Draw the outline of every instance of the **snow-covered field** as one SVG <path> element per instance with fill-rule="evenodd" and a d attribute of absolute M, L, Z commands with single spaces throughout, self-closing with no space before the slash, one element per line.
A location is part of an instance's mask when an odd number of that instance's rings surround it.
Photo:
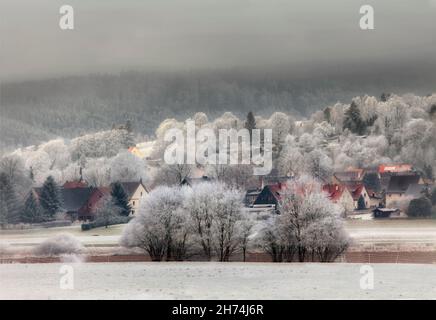
<path fill-rule="evenodd" d="M 242 263 L 139 263 L 100 263 L 72 264 L 74 272 L 74 289 L 60 289 L 61 273 L 61 264 L 14 264 L 0 265 L 0 299 L 186 299 L 436 299 L 436 266 L 428 265 L 408 265 L 380 264 L 374 265 L 374 289 L 364 289 L 360 288 L 361 264 L 302 264 Z"/>
<path fill-rule="evenodd" d="M 404 220 L 348 220 L 346 223 L 346 228 L 353 240 L 355 245 L 386 244 L 392 244 L 392 243 L 404 245 L 410 244 L 414 250 L 417 245 L 424 244 L 428 248 L 433 247 L 436 251 L 436 220 Z M 78 238 L 85 246 L 117 246 L 124 225 L 117 225 L 106 228 L 98 228 L 83 232 L 80 228 L 80 224 L 68 227 L 49 228 L 22 230 L 0 230 L 0 243 L 15 246 L 31 246 L 39 243 L 50 237 L 58 234 L 67 233 L 71 234 Z"/>

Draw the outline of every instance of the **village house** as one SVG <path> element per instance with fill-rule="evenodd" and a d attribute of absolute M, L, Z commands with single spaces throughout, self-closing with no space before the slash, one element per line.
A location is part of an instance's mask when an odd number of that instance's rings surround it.
<path fill-rule="evenodd" d="M 277 184 L 264 186 L 262 190 L 258 195 L 252 206 L 254 208 L 270 208 L 274 209 L 276 213 L 279 213 L 280 193 L 286 185 L 284 185 L 280 183 Z"/>
<path fill-rule="evenodd" d="M 406 192 L 410 185 L 414 185 L 416 184 L 423 185 L 423 181 L 419 174 L 406 174 L 404 175 L 396 175 L 391 177 L 385 194 L 385 204 L 387 208 L 395 208 L 399 206 L 403 202 L 409 200 L 406 196 Z"/>
<path fill-rule="evenodd" d="M 333 184 L 354 183 L 361 183 L 363 179 L 365 173 L 364 169 L 356 168 L 349 168 L 345 171 L 341 171 L 333 173 L 332 182 Z"/>
<path fill-rule="evenodd" d="M 79 220 L 84 221 L 93 220 L 95 217 L 96 210 L 102 198 L 111 194 L 111 187 L 94 187 L 90 186 L 83 180 L 76 181 L 67 181 L 60 189 L 60 194 L 62 201 L 62 205 L 60 209 L 60 214 L 63 214 L 65 218 L 72 221 Z M 147 191 L 141 180 L 134 182 L 122 182 L 120 183 L 127 195 L 129 203 L 131 207 L 131 214 L 135 214 L 139 208 L 141 200 L 143 199 L 148 192 Z M 32 192 L 38 200 L 42 188 L 33 188 Z"/>
<path fill-rule="evenodd" d="M 142 179 L 138 180 L 140 181 L 132 182 L 120 182 L 121 185 L 126 193 L 128 197 L 129 204 L 131 208 L 131 210 L 130 214 L 135 214 L 138 210 L 140 207 L 141 202 L 143 199 L 148 193 L 148 192 L 145 186 L 142 181 Z"/>
<path fill-rule="evenodd" d="M 352 212 L 355 208 L 354 200 L 351 194 L 347 188 L 343 185 L 335 184 L 327 184 L 322 187 L 322 189 L 327 195 L 330 200 L 335 203 L 342 205 L 345 210 L 346 213 Z"/>
<path fill-rule="evenodd" d="M 410 164 L 393 164 L 389 165 L 380 165 L 378 168 L 378 172 L 380 176 L 380 182 L 382 190 L 386 191 L 388 188 L 391 177 L 400 175 L 416 175 L 416 173 L 413 169 L 413 166 Z"/>
<path fill-rule="evenodd" d="M 70 186 L 72 185 L 67 185 L 67 188 L 60 188 L 60 195 L 62 200 L 62 204 L 60 210 L 60 214 L 64 215 L 63 219 L 64 218 L 73 221 L 78 220 L 85 220 L 93 215 L 88 206 L 88 201 L 90 197 L 94 190 L 94 187 L 85 187 L 81 186 L 76 188 Z M 40 195 L 43 188 L 34 188 L 33 191 L 36 198 L 40 202 Z M 86 217 L 85 219 L 82 217 Z"/>
<path fill-rule="evenodd" d="M 369 203 L 371 208 L 383 207 L 384 205 L 384 200 L 383 195 L 379 192 L 377 192 L 365 187 L 369 196 L 370 201 Z"/>
<path fill-rule="evenodd" d="M 371 201 L 368 193 L 363 183 L 359 183 L 349 182 L 348 183 L 344 183 L 345 187 L 347 188 L 351 195 L 353 199 L 355 209 L 368 209 L 370 206 Z"/>

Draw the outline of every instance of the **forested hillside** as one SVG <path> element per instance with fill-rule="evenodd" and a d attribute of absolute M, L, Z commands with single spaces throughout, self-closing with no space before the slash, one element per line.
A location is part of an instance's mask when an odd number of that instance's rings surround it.
<path fill-rule="evenodd" d="M 316 80 L 299 79 L 290 73 L 277 74 L 257 72 L 228 72 L 189 72 L 174 74 L 129 72 L 116 75 L 97 75 L 68 77 L 56 79 L 9 83 L 4 81 L 1 85 L 1 100 L 0 150 L 11 150 L 17 147 L 35 144 L 58 137 L 71 138 L 84 134 L 109 129 L 114 125 L 131 120 L 136 134 L 153 134 L 156 127 L 166 118 L 174 118 L 182 120 L 196 112 L 204 112 L 213 119 L 228 110 L 240 117 L 245 117 L 248 111 L 253 111 L 256 115 L 268 116 L 275 111 L 282 111 L 291 114 L 297 119 L 303 116 L 309 116 L 314 112 L 339 101 L 349 101 L 352 97 L 367 94 L 378 96 L 383 92 L 394 92 L 398 94 L 410 92 L 423 95 L 431 93 L 436 80 L 422 79 L 414 75 L 397 79 L 413 79 L 413 89 L 409 81 L 399 80 L 395 83 L 381 77 L 375 79 L 369 76 L 335 78 L 335 82 L 324 76 Z"/>

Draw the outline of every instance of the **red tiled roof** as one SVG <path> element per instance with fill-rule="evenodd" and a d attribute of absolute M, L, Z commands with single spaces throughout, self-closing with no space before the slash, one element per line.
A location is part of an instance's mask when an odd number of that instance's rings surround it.
<path fill-rule="evenodd" d="M 344 185 L 334 184 L 325 184 L 327 185 L 323 185 L 322 190 L 327 193 L 330 200 L 335 201 L 339 200 L 341 197 L 346 188 Z"/>
<path fill-rule="evenodd" d="M 84 188 L 88 187 L 88 184 L 84 181 L 79 181 L 75 180 L 77 181 L 66 181 L 63 186 L 64 189 L 71 189 L 80 188 Z"/>
<path fill-rule="evenodd" d="M 364 186 L 363 184 L 346 184 L 347 189 L 349 190 L 352 196 L 354 201 L 357 201 L 359 198 L 363 190 Z"/>
<path fill-rule="evenodd" d="M 393 164 L 391 165 L 380 165 L 379 168 L 379 173 L 392 172 L 405 172 L 412 171 L 412 165 L 410 164 Z"/>

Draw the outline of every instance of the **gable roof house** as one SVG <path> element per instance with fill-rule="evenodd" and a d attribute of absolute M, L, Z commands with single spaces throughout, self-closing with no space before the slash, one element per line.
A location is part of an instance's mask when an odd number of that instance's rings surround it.
<path fill-rule="evenodd" d="M 338 184 L 349 183 L 353 182 L 354 183 L 361 183 L 364 176 L 364 169 L 356 168 L 350 168 L 345 171 L 341 171 L 333 173 L 332 182 L 334 184 Z"/>
<path fill-rule="evenodd" d="M 335 203 L 342 205 L 345 210 L 346 213 L 353 211 L 355 208 L 354 204 L 354 200 L 351 194 L 347 188 L 346 186 L 337 184 L 325 184 L 327 185 L 323 185 L 322 189 L 327 195 L 330 200 Z"/>
<path fill-rule="evenodd" d="M 370 206 L 371 208 L 382 207 L 385 205 L 384 202 L 384 198 L 381 192 L 378 192 L 373 190 L 369 188 L 367 188 L 367 190 L 370 200 Z"/>
<path fill-rule="evenodd" d="M 91 220 L 95 219 L 96 211 L 103 197 L 108 196 L 109 196 L 111 192 L 110 188 L 106 187 L 101 187 L 97 188 L 94 188 L 88 198 L 84 204 L 78 211 L 78 219 L 81 220 Z"/>
<path fill-rule="evenodd" d="M 391 165 L 380 165 L 378 168 L 378 172 L 380 176 L 380 178 L 381 188 L 386 191 L 388 188 L 391 177 L 396 176 L 412 175 L 416 175 L 417 173 L 413 170 L 413 166 L 410 164 L 393 164 Z"/>
<path fill-rule="evenodd" d="M 138 210 L 140 208 L 140 204 L 143 199 L 148 193 L 148 191 L 144 184 L 143 183 L 141 178 L 139 181 L 129 182 L 120 182 L 121 186 L 122 186 L 128 197 L 129 203 L 131 207 L 131 214 L 135 214 Z"/>
<path fill-rule="evenodd" d="M 359 200 L 360 201 L 364 204 L 364 208 L 360 208 L 361 209 L 366 209 L 370 207 L 370 198 L 368 193 L 363 183 L 362 183 L 349 182 L 344 184 L 350 193 L 353 199 L 354 203 L 354 207 L 355 209 L 359 209 Z"/>
<path fill-rule="evenodd" d="M 410 185 L 420 184 L 420 185 L 424 184 L 422 178 L 417 174 L 408 174 L 404 175 L 396 175 L 391 177 L 385 194 L 385 202 L 387 207 L 397 206 L 400 201 L 407 199 L 405 195 Z"/>
<path fill-rule="evenodd" d="M 264 186 L 262 190 L 258 195 L 253 204 L 254 209 L 255 208 L 259 207 L 272 208 L 278 213 L 278 209 L 280 200 L 280 193 L 286 185 L 279 183 L 277 184 Z"/>
<path fill-rule="evenodd" d="M 62 203 L 60 212 L 66 215 L 69 219 L 73 220 L 77 220 L 79 217 L 79 211 L 84 212 L 88 200 L 93 191 L 94 188 L 90 187 L 70 188 L 65 188 L 61 187 L 60 190 L 61 201 Z M 34 188 L 33 191 L 39 201 L 42 188 Z"/>

